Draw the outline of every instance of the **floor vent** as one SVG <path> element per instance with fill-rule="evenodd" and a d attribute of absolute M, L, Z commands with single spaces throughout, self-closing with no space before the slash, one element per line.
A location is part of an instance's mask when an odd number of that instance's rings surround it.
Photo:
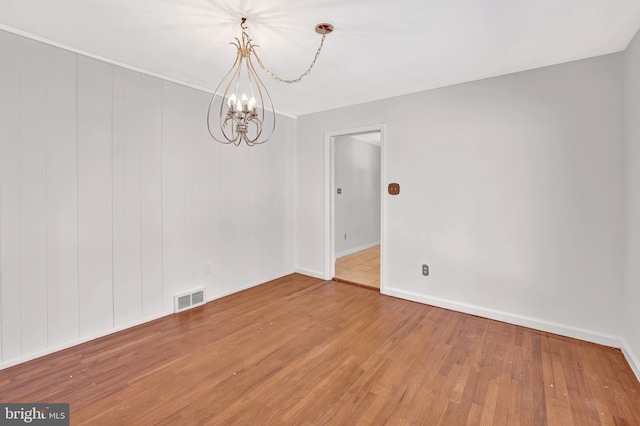
<path fill-rule="evenodd" d="M 194 290 L 174 295 L 174 313 L 177 313 L 198 306 L 205 304 L 205 292 L 204 288 L 200 289 Z"/>

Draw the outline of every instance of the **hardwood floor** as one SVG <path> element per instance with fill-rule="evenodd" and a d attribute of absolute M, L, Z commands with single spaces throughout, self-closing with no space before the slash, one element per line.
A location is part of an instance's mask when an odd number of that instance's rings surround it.
<path fill-rule="evenodd" d="M 0 402 L 70 402 L 72 424 L 111 425 L 194 424 L 343 425 L 361 424 L 492 425 L 640 425 L 640 385 L 619 350 L 389 297 L 366 289 L 294 274 L 178 314 L 0 371 Z"/>
<path fill-rule="evenodd" d="M 380 244 L 376 246 L 347 255 L 336 259 L 335 272 L 335 280 L 377 289 L 380 289 Z"/>

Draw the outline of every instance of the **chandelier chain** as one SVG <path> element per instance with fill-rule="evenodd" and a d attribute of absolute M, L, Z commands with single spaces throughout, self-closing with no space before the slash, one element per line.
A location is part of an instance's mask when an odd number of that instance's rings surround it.
<path fill-rule="evenodd" d="M 321 41 L 314 58 L 307 70 L 298 77 L 299 78 L 289 80 L 281 78 L 271 71 L 265 67 L 253 46 L 251 49 L 261 69 L 271 76 L 273 78 L 278 81 L 288 84 L 297 83 L 301 81 L 301 79 L 309 74 L 314 66 L 321 52 L 327 34 L 323 34 Z"/>

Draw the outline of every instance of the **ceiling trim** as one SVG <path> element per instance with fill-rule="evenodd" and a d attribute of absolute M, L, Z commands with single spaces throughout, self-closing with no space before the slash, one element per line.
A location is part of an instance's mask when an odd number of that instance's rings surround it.
<path fill-rule="evenodd" d="M 210 95 L 215 94 L 212 90 L 204 88 L 200 86 L 188 83 L 143 69 L 132 66 L 98 55 L 94 54 L 39 36 L 0 23 L 0 29 L 7 32 L 58 48 L 93 59 L 97 60 L 148 76 L 172 83 L 186 87 L 206 93 Z M 287 117 L 297 119 L 297 116 L 276 111 L 276 114 Z"/>

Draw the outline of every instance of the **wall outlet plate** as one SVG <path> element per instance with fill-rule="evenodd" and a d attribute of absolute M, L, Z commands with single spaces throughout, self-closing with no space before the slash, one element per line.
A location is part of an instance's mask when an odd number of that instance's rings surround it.
<path fill-rule="evenodd" d="M 428 276 L 429 274 L 429 266 L 425 264 L 423 264 L 422 267 L 422 275 L 424 276 Z"/>

